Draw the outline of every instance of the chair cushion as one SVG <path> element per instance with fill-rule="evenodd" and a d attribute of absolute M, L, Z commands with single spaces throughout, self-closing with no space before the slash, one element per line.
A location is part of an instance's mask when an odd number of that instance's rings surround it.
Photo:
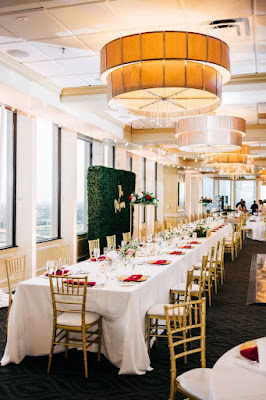
<path fill-rule="evenodd" d="M 208 368 L 196 368 L 179 375 L 176 379 L 184 390 L 201 400 L 208 400 L 209 396 L 210 378 L 212 369 Z"/>
<path fill-rule="evenodd" d="M 147 312 L 148 315 L 154 315 L 162 317 L 165 317 L 165 311 L 164 307 L 165 305 L 169 306 L 173 306 L 173 304 L 156 304 L 152 306 L 151 306 L 149 310 Z M 183 307 L 180 307 L 179 309 L 180 315 L 183 315 Z M 169 315 L 172 316 L 173 316 L 173 310 L 169 310 Z M 175 315 L 177 315 L 177 312 L 175 312 Z"/>
<path fill-rule="evenodd" d="M 184 292 L 186 288 L 186 284 L 184 283 L 178 283 L 174 285 L 173 285 L 171 289 L 171 291 L 177 291 L 182 292 L 182 291 Z M 199 290 L 199 285 L 197 284 L 192 284 L 192 292 L 198 292 Z"/>
<path fill-rule="evenodd" d="M 193 272 L 193 276 L 196 277 L 200 277 L 201 275 L 201 271 L 199 270 L 194 270 Z M 206 271 L 206 276 L 208 276 L 209 275 L 209 271 Z"/>
<path fill-rule="evenodd" d="M 74 313 L 64 312 L 58 316 L 57 320 L 57 324 L 62 325 L 69 326 L 78 327 L 82 325 L 81 320 L 81 313 Z M 85 315 L 85 323 L 86 325 L 91 324 L 97 321 L 100 317 L 100 315 L 96 313 L 92 312 L 86 312 Z"/>

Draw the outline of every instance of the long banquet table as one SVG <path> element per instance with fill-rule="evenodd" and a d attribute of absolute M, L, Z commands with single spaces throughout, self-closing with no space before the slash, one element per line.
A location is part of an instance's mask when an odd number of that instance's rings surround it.
<path fill-rule="evenodd" d="M 148 280 L 140 283 L 124 284 L 115 279 L 102 286 L 97 285 L 87 289 L 86 309 L 100 314 L 103 319 L 103 339 L 102 352 L 113 364 L 119 368 L 119 374 L 144 374 L 151 369 L 149 356 L 147 351 L 146 336 L 146 312 L 153 304 L 169 302 L 169 290 L 176 282 L 185 282 L 187 270 L 195 263 L 200 262 L 202 255 L 205 255 L 216 242 L 233 231 L 230 223 L 212 234 L 209 238 L 200 239 L 201 243 L 196 245 L 193 249 L 185 250 L 186 254 L 182 255 L 165 255 L 158 257 L 173 261 L 168 265 L 161 265 L 137 264 L 133 274 L 139 273 L 150 276 Z M 20 283 L 17 288 L 9 317 L 8 333 L 7 342 L 1 365 L 4 366 L 12 362 L 19 364 L 26 355 L 37 356 L 49 354 L 52 330 L 52 303 L 48 278 L 41 276 Z M 73 265 L 69 268 L 73 275 L 77 274 L 86 273 L 89 281 L 98 280 L 97 275 L 98 263 L 87 261 Z M 141 258 L 134 260 L 142 262 L 155 257 Z"/>
<path fill-rule="evenodd" d="M 264 241 L 265 223 L 264 221 L 259 219 L 256 217 L 251 217 L 250 219 L 246 221 L 246 228 L 248 229 L 252 229 L 252 231 L 247 231 L 247 236 L 248 238 L 253 240 Z"/>

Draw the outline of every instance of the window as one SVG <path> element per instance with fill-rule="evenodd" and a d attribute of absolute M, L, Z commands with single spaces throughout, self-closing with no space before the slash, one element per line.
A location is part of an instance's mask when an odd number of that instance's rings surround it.
<path fill-rule="evenodd" d="M 14 114 L 1 105 L 0 110 L 0 185 L 0 248 L 10 247 L 15 246 L 15 201 L 16 179 L 16 114 Z"/>
<path fill-rule="evenodd" d="M 112 168 L 115 168 L 115 148 L 116 147 L 105 144 L 104 145 L 104 166 Z"/>
<path fill-rule="evenodd" d="M 145 191 L 146 189 L 146 158 L 143 157 L 142 160 L 142 185 L 141 189 Z M 142 223 L 145 223 L 146 221 L 146 212 L 145 207 L 141 207 L 142 209 Z"/>
<path fill-rule="evenodd" d="M 61 193 L 61 173 L 60 169 L 61 153 L 61 131 L 58 126 L 48 121 L 38 118 L 36 120 L 37 135 L 36 140 L 36 181 L 37 193 L 36 197 L 37 217 L 37 228 L 36 232 L 37 236 L 37 243 L 58 238 L 60 237 L 60 221 L 61 215 L 60 211 Z"/>
<path fill-rule="evenodd" d="M 222 196 L 226 197 L 224 199 L 224 207 L 228 205 L 231 205 L 231 182 L 233 181 L 227 180 L 219 180 L 219 194 L 220 198 Z"/>
<path fill-rule="evenodd" d="M 211 179 L 205 178 L 207 179 L 203 179 L 203 192 L 202 196 L 205 197 L 211 197 L 214 201 L 214 183 L 213 179 Z"/>
<path fill-rule="evenodd" d="M 83 234 L 88 232 L 88 218 L 87 189 L 87 173 L 88 167 L 92 165 L 92 142 L 85 138 L 79 135 L 77 142 L 77 234 Z"/>
<path fill-rule="evenodd" d="M 261 181 L 260 183 L 260 198 L 261 200 L 265 200 L 266 198 L 266 185 L 262 185 Z"/>
<path fill-rule="evenodd" d="M 158 186 L 157 188 L 158 180 L 158 164 L 156 161 L 154 164 L 154 195 L 157 199 L 158 191 Z M 157 207 L 155 207 L 155 221 L 159 220 L 158 219 L 158 214 Z"/>
<path fill-rule="evenodd" d="M 132 156 L 131 156 L 127 154 L 126 157 L 126 167 L 127 171 L 131 171 L 132 173 Z"/>
<path fill-rule="evenodd" d="M 254 180 L 246 181 L 238 181 L 240 180 L 236 181 L 236 202 L 239 202 L 242 197 L 245 202 L 246 202 L 246 208 L 249 209 L 256 198 L 255 191 L 255 182 Z"/>

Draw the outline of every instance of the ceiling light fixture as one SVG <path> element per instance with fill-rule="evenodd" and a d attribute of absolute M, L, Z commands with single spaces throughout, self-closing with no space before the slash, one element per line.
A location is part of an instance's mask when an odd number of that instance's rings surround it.
<path fill-rule="evenodd" d="M 165 119 L 167 125 L 178 117 L 205 113 L 215 109 L 221 104 L 221 88 L 230 78 L 229 46 L 219 39 L 199 33 L 171 31 L 157 31 L 130 35 L 113 40 L 104 46 L 101 51 L 101 81 L 107 84 L 108 105 L 114 109 L 126 109 L 135 114 L 149 116 L 157 125 L 162 126 Z"/>
<path fill-rule="evenodd" d="M 241 118 L 229 116 L 215 115 L 203 115 L 187 118 L 182 118 L 177 121 L 175 127 L 178 149 L 181 151 L 201 153 L 224 152 L 228 152 L 241 149 L 242 141 L 242 137 L 245 136 L 246 128 L 246 121 Z"/>
<path fill-rule="evenodd" d="M 253 173 L 254 160 L 250 155 L 250 146 L 244 144 L 241 149 L 241 150 L 233 152 L 227 153 L 206 154 L 203 156 L 206 166 L 214 167 L 215 166 L 218 170 L 219 175 L 227 175 L 233 178 L 233 179 L 237 179 L 241 176 L 251 174 Z"/>

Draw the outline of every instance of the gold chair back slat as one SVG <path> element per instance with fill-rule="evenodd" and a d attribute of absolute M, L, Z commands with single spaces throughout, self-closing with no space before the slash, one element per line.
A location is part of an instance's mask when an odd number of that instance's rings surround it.
<path fill-rule="evenodd" d="M 90 240 L 88 241 L 89 247 L 89 257 L 92 258 L 93 256 L 93 250 L 96 248 L 100 248 L 100 239 L 96 239 L 94 240 Z"/>
<path fill-rule="evenodd" d="M 110 248 L 110 247 L 114 247 L 115 250 L 116 248 L 116 235 L 111 235 L 113 236 L 106 236 L 107 243 L 107 247 Z"/>
<path fill-rule="evenodd" d="M 165 315 L 168 339 L 168 343 L 170 354 L 171 370 L 170 393 L 169 399 L 173 400 L 175 392 L 178 391 L 184 395 L 184 392 L 176 380 L 177 375 L 176 360 L 182 357 L 186 358 L 188 355 L 199 353 L 201 357 L 200 358 L 202 368 L 206 368 L 206 351 L 205 349 L 206 345 L 205 341 L 206 333 L 206 299 L 202 298 L 201 300 L 192 301 L 169 306 L 170 305 L 165 305 Z M 191 315 L 191 318 L 181 318 L 181 307 L 186 307 L 188 314 L 186 315 Z M 184 351 L 177 353 L 179 346 L 183 346 Z M 199 315 L 199 320 L 196 321 L 196 315 Z M 185 334 L 189 331 L 189 335 Z M 187 347 L 189 343 L 191 347 Z M 194 398 L 192 394 L 190 398 Z"/>
<path fill-rule="evenodd" d="M 122 234 L 123 236 L 123 241 L 126 241 L 127 242 L 131 240 L 131 233 L 130 232 L 127 232 Z"/>

